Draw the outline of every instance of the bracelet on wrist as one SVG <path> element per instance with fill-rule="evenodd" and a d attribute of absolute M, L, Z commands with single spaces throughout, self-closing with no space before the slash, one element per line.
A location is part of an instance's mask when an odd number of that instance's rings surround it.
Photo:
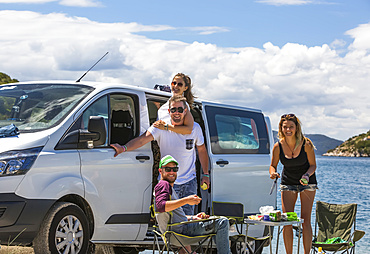
<path fill-rule="evenodd" d="M 304 176 L 310 177 L 310 174 L 309 173 L 305 173 Z"/>
<path fill-rule="evenodd" d="M 164 129 L 168 131 L 168 124 L 165 124 L 164 127 Z"/>
<path fill-rule="evenodd" d="M 203 174 L 203 176 L 208 177 L 209 177 L 209 174 Z"/>
<path fill-rule="evenodd" d="M 127 151 L 127 147 L 128 146 L 124 145 L 121 147 L 123 148 L 123 152 L 126 152 Z"/>

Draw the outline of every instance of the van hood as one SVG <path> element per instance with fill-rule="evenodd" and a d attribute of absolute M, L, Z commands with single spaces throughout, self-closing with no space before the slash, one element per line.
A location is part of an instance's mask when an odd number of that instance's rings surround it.
<path fill-rule="evenodd" d="M 27 133 L 23 133 L 13 136 L 0 138 L 0 153 L 13 150 L 21 150 L 36 147 L 45 146 L 45 145 L 49 139 L 49 133 L 45 133 L 44 131 L 42 132 Z"/>

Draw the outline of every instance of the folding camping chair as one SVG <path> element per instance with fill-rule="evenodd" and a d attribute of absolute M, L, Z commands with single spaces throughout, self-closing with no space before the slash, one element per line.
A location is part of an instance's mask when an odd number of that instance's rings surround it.
<path fill-rule="evenodd" d="M 234 223 L 237 233 L 237 234 L 230 236 L 231 248 L 233 253 L 241 253 L 244 249 L 248 249 L 248 252 L 254 254 L 261 253 L 264 246 L 269 243 L 269 236 L 254 237 L 248 236 L 245 242 L 245 234 L 243 234 L 244 214 L 244 205 L 240 203 L 222 202 L 216 201 L 212 201 L 212 215 L 217 216 L 224 216 L 228 218 L 230 222 Z M 253 241 L 257 243 L 254 251 L 251 246 L 251 245 L 247 243 Z"/>
<path fill-rule="evenodd" d="M 189 221 L 178 223 L 173 224 L 167 223 L 171 222 L 171 212 L 156 213 L 154 209 L 154 205 L 151 205 L 151 214 L 155 221 L 154 229 L 153 231 L 154 235 L 153 246 L 153 254 L 154 254 L 156 249 L 161 254 L 167 251 L 167 253 L 172 252 L 176 254 L 182 247 L 188 254 L 199 253 L 207 253 L 208 251 L 212 252 L 212 237 L 217 234 L 211 234 L 195 236 L 189 236 L 178 233 L 172 230 L 174 227 L 185 224 L 193 223 L 197 223 L 200 221 L 214 220 L 215 218 L 206 219 L 202 220 Z M 185 247 L 189 245 L 194 247 L 190 253 Z M 163 242 L 163 246 L 160 245 L 161 239 Z M 205 251 L 203 248 L 205 245 Z M 166 223 L 162 223 L 166 221 Z"/>
<path fill-rule="evenodd" d="M 355 253 L 355 243 L 362 238 L 365 232 L 360 230 L 356 230 L 356 220 L 357 204 L 331 204 L 317 200 L 316 205 L 316 218 L 314 239 L 312 245 L 312 253 L 317 253 L 320 246 L 325 253 L 329 252 L 334 253 Z M 318 235 L 317 232 L 317 227 L 318 229 Z"/>

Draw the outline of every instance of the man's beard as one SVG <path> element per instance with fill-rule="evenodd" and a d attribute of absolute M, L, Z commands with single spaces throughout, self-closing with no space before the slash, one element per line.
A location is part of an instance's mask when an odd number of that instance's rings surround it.
<path fill-rule="evenodd" d="M 176 178 L 172 178 L 170 179 L 167 177 L 163 177 L 163 180 L 165 180 L 169 182 L 170 183 L 174 183 L 176 180 Z M 172 179 L 173 179 L 173 180 L 172 181 Z"/>
<path fill-rule="evenodd" d="M 182 119 L 180 118 L 175 118 L 177 119 L 172 118 L 172 121 L 175 123 L 180 123 Z"/>

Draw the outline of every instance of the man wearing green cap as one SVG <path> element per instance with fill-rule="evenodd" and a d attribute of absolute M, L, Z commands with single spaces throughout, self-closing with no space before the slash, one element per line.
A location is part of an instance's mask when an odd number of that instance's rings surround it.
<path fill-rule="evenodd" d="M 198 203 L 202 200 L 196 195 L 190 195 L 179 199 L 173 187 L 177 177 L 178 167 L 178 162 L 171 155 L 166 155 L 161 160 L 159 166 L 159 172 L 161 176 L 161 179 L 154 189 L 155 201 L 155 209 L 158 214 L 156 216 L 160 230 L 163 233 L 166 229 L 169 219 L 168 212 L 172 212 L 171 220 L 171 224 L 183 222 L 184 221 L 206 219 L 210 216 L 203 213 L 199 213 L 194 216 L 186 216 L 182 208 L 185 204 L 192 205 L 200 204 Z M 219 219 L 204 221 L 199 221 L 198 223 L 184 224 L 178 226 L 174 226 L 170 229 L 178 233 L 189 236 L 195 236 L 204 235 L 212 233 L 216 233 L 216 240 L 217 252 L 221 254 L 230 254 L 229 237 L 229 223 L 228 219 L 224 217 L 217 218 Z"/>
<path fill-rule="evenodd" d="M 135 150 L 153 140 L 157 141 L 160 148 L 161 154 L 170 154 L 176 158 L 180 163 L 180 167 L 174 187 L 179 197 L 185 197 L 193 194 L 197 194 L 197 188 L 196 169 L 195 165 L 196 159 L 196 148 L 203 171 L 203 175 L 201 184 L 206 183 L 209 187 L 208 154 L 204 142 L 204 138 L 202 130 L 198 123 L 194 123 L 192 133 L 183 135 L 169 130 L 164 130 L 151 126 L 145 133 L 122 146 L 118 144 L 110 144 L 116 151 L 115 156 L 123 152 Z M 169 102 L 170 108 L 168 109 L 171 119 L 172 125 L 183 125 L 184 120 L 187 109 L 186 103 L 186 99 L 182 96 L 177 95 L 170 98 Z M 183 208 L 187 215 L 194 215 L 194 205 L 185 205 Z"/>

